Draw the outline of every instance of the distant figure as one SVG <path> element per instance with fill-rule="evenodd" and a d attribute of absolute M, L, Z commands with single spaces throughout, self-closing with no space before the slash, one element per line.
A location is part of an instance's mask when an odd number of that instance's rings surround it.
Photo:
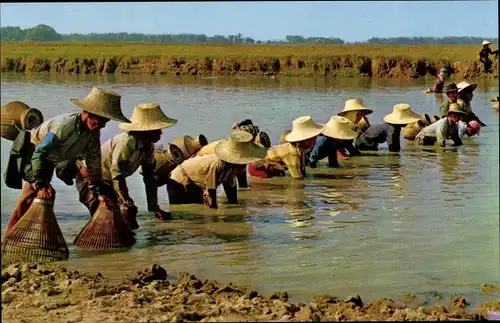
<path fill-rule="evenodd" d="M 485 72 L 489 73 L 491 72 L 491 68 L 492 62 L 489 57 L 490 54 L 494 55 L 496 59 L 498 56 L 498 48 L 496 51 L 492 51 L 490 47 L 491 42 L 485 40 L 481 43 L 483 47 L 479 53 L 479 58 L 480 62 L 482 62 L 484 66 Z"/>
<path fill-rule="evenodd" d="M 441 68 L 439 72 L 436 77 L 435 82 L 432 88 L 429 88 L 424 92 L 429 93 L 443 93 L 444 83 L 447 78 L 449 74 L 447 68 Z"/>

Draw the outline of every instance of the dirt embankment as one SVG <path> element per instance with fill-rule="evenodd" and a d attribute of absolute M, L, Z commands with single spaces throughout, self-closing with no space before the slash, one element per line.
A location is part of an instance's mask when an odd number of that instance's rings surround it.
<path fill-rule="evenodd" d="M 365 305 L 358 295 L 344 300 L 328 296 L 315 297 L 313 301 L 307 304 L 290 304 L 286 291 L 269 296 L 264 296 L 253 290 L 246 290 L 230 284 L 221 284 L 215 281 L 201 280 L 184 272 L 174 283 L 167 280 L 167 273 L 162 267 L 155 265 L 119 282 L 111 283 L 101 275 L 88 275 L 52 265 L 32 265 L 24 264 L 5 267 L 2 271 L 2 319 L 9 322 L 32 322 L 35 317 L 37 321 L 58 322 L 161 322 L 208 321 L 332 321 L 359 320 L 446 320 L 453 319 L 480 320 L 486 318 L 482 315 L 488 310 L 500 310 L 500 301 L 482 305 L 477 313 L 466 312 L 466 300 L 460 296 L 452 297 L 448 306 L 420 307 L 401 306 L 389 299 L 380 299 Z"/>
<path fill-rule="evenodd" d="M 418 60 L 402 57 L 375 57 L 348 55 L 330 56 L 303 59 L 296 57 L 243 58 L 219 59 L 212 58 L 188 59 L 169 58 L 148 56 L 97 58 L 59 58 L 55 59 L 41 58 L 18 58 L 4 57 L 1 61 L 1 72 L 45 72 L 94 74 L 99 73 L 179 75 L 217 76 L 228 75 L 275 75 L 298 76 L 352 76 L 381 77 L 403 77 L 414 78 L 428 76 L 434 76 L 441 67 L 448 67 L 452 74 L 465 78 L 498 78 L 498 61 L 494 62 L 490 73 L 486 73 L 482 64 L 477 61 L 453 61 L 442 59 Z"/>

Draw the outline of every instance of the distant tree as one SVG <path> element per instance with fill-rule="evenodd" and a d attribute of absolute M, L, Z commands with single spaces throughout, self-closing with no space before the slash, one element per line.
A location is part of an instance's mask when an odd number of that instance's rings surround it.
<path fill-rule="evenodd" d="M 61 35 L 56 32 L 52 27 L 45 25 L 39 25 L 34 27 L 30 28 L 24 30 L 24 40 L 29 41 L 58 41 L 62 39 Z"/>

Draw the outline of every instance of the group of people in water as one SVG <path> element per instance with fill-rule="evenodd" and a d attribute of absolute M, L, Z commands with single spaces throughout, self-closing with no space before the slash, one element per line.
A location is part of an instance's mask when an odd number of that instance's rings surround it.
<path fill-rule="evenodd" d="M 228 137 L 207 144 L 167 172 L 158 172 L 158 163 L 155 157 L 155 145 L 161 138 L 162 130 L 174 126 L 178 120 L 167 117 L 158 104 L 146 103 L 135 106 L 130 120 L 123 115 L 121 108 L 121 95 L 94 87 L 84 99 L 69 99 L 82 111 L 55 116 L 32 130 L 21 130 L 14 143 L 12 154 L 16 153 L 20 162 L 9 164 L 7 171 L 20 177 L 25 181 L 17 204 L 9 220 L 7 231 L 23 216 L 35 198 L 55 199 L 55 191 L 51 184 L 54 173 L 69 186 L 75 184 L 81 201 L 93 215 L 100 203 L 119 205 L 132 229 L 137 229 L 137 208 L 129 193 L 125 180 L 139 169 L 145 185 L 148 210 L 161 220 L 169 219 L 171 214 L 158 205 L 158 187 L 166 184 L 170 204 L 204 204 L 213 209 L 218 209 L 216 190 L 222 184 L 229 204 L 238 203 L 238 186 L 247 188 L 247 172 L 250 177 L 269 178 L 288 175 L 297 180 L 306 177 L 307 167 L 317 167 L 320 160 L 327 158 L 329 167 L 339 167 L 339 160 L 363 155 L 363 151 L 378 150 L 378 145 L 387 141 L 389 152 L 400 152 L 400 134 L 419 145 L 446 146 L 446 139 L 452 139 L 455 145 L 462 145 L 461 137 L 479 134 L 482 125 L 472 111 L 470 103 L 476 85 L 465 82 L 445 86 L 447 100 L 441 107 L 440 115 L 431 120 L 427 115 L 416 114 L 407 103 L 394 104 L 393 111 L 383 118 L 384 123 L 371 125 L 367 117 L 374 111 L 365 105 L 362 99 L 354 98 L 346 101 L 343 110 L 330 118 L 326 124 L 317 123 L 309 116 L 302 116 L 292 121 L 291 128 L 282 133 L 278 144 L 272 145 L 269 137 L 248 119 L 233 124 Z M 110 120 L 118 121 L 122 132 L 100 145 L 100 132 Z"/>

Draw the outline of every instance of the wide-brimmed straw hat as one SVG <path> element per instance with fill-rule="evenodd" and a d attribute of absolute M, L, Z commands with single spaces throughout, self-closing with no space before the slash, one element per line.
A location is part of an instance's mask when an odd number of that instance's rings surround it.
<path fill-rule="evenodd" d="M 365 107 L 364 103 L 362 99 L 357 98 L 355 99 L 350 99 L 346 101 L 345 102 L 344 109 L 336 115 L 343 116 L 344 116 L 346 112 L 355 111 L 364 111 L 366 116 L 373 112 L 373 110 L 366 107 Z"/>
<path fill-rule="evenodd" d="M 449 106 L 448 111 L 446 113 L 447 116 L 450 113 L 456 113 L 465 115 L 466 113 L 463 111 L 458 103 L 451 103 Z"/>
<path fill-rule="evenodd" d="M 242 131 L 233 131 L 227 140 L 223 140 L 215 147 L 214 151 L 218 158 L 225 162 L 233 164 L 249 164 L 262 159 L 266 156 L 267 148 L 264 147 L 253 142 L 253 137 L 250 133 Z"/>
<path fill-rule="evenodd" d="M 325 136 L 341 140 L 349 140 L 357 138 L 358 134 L 357 127 L 348 119 L 344 117 L 340 116 L 332 116 L 329 121 L 325 125 L 325 129 L 322 134 Z"/>
<path fill-rule="evenodd" d="M 458 90 L 460 92 L 465 91 L 463 90 L 467 90 L 474 91 L 476 89 L 477 85 L 478 84 L 469 84 L 468 82 L 464 81 L 461 82 L 457 84 Z"/>
<path fill-rule="evenodd" d="M 407 124 L 419 121 L 421 116 L 416 113 L 412 111 L 410 104 L 400 103 L 393 106 L 393 112 L 385 116 L 383 120 L 388 123 L 393 124 Z"/>
<path fill-rule="evenodd" d="M 482 46 L 491 44 L 491 42 L 487 40 L 483 40 L 482 45 Z"/>
<path fill-rule="evenodd" d="M 456 84 L 454 83 L 453 83 L 446 85 L 444 88 L 444 92 L 447 93 L 454 92 L 458 92 L 458 88 Z"/>
<path fill-rule="evenodd" d="M 119 128 L 126 131 L 149 131 L 158 130 L 170 127 L 176 124 L 178 120 L 170 118 L 165 115 L 161 109 L 159 104 L 153 103 L 146 103 L 142 104 L 135 105 L 131 118 L 131 123 L 120 123 Z"/>
<path fill-rule="evenodd" d="M 95 87 L 93 87 L 89 94 L 83 99 L 70 99 L 70 102 L 87 112 L 116 121 L 130 123 L 130 121 L 123 114 L 121 108 L 121 96 L 114 92 L 108 91 Z"/>
<path fill-rule="evenodd" d="M 285 138 L 286 141 L 291 142 L 297 142 L 309 139 L 317 136 L 323 132 L 325 128 L 325 125 L 315 123 L 310 116 L 303 116 L 296 119 L 292 122 L 292 130 Z"/>

